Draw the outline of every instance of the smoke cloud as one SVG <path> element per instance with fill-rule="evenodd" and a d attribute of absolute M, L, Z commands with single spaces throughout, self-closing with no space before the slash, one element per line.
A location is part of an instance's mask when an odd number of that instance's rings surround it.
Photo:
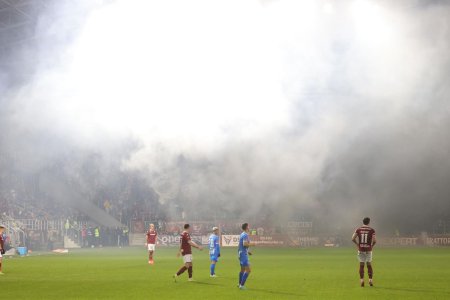
<path fill-rule="evenodd" d="M 101 180 L 113 180 L 115 172 L 139 172 L 147 185 L 157 193 L 161 204 L 177 204 L 190 217 L 230 215 L 278 219 L 307 217 L 323 228 L 348 228 L 367 215 L 372 217 L 375 225 L 387 231 L 412 231 L 430 228 L 436 219 L 449 217 L 450 140 L 448 134 L 450 127 L 450 5 L 438 2 L 335 1 L 118 1 L 95 5 L 77 4 L 78 14 L 69 13 L 74 7 L 63 5 L 55 7 L 60 17 L 42 16 L 36 30 L 41 43 L 26 46 L 21 53 L 35 57 L 33 76 L 17 86 L 8 82 L 8 76 L 0 72 L 2 97 L 1 121 L 1 150 L 6 157 L 15 156 L 15 167 L 25 172 L 39 172 L 58 157 L 75 155 L 81 163 L 94 152 L 101 158 Z"/>

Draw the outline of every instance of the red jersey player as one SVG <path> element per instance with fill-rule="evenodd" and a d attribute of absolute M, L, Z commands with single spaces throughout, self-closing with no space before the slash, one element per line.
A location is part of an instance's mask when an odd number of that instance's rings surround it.
<path fill-rule="evenodd" d="M 192 275 L 193 271 L 192 260 L 193 260 L 191 246 L 200 250 L 204 249 L 192 241 L 189 234 L 190 230 L 190 224 L 184 224 L 184 230 L 181 235 L 180 246 L 179 251 L 176 256 L 179 257 L 181 253 L 183 257 L 184 265 L 180 269 L 173 277 L 175 282 L 177 281 L 177 277 L 179 276 L 187 270 L 189 275 L 189 281 L 193 281 Z"/>
<path fill-rule="evenodd" d="M 153 255 L 157 241 L 157 231 L 156 233 L 154 224 L 150 224 L 149 227 L 149 229 L 146 234 L 146 243 L 149 255 L 149 259 L 148 263 L 153 265 L 154 263 L 153 259 Z"/>
<path fill-rule="evenodd" d="M 358 257 L 360 264 L 359 272 L 360 276 L 360 281 L 361 287 L 364 287 L 364 265 L 367 264 L 367 267 L 370 287 L 374 285 L 372 280 L 373 276 L 372 259 L 372 249 L 376 243 L 375 230 L 367 225 L 371 224 L 370 223 L 370 218 L 367 217 L 362 220 L 364 225 L 356 229 L 352 237 L 352 241 L 356 244 L 358 251 Z"/>
<path fill-rule="evenodd" d="M 0 275 L 2 275 L 5 273 L 2 273 L 2 257 L 5 252 L 4 245 L 3 236 L 3 232 L 5 227 L 2 225 L 0 225 Z"/>

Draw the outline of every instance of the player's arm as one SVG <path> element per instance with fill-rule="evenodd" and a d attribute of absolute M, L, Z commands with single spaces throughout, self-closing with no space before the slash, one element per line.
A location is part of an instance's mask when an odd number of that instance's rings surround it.
<path fill-rule="evenodd" d="M 191 240 L 188 241 L 188 242 L 191 246 L 200 250 L 203 250 L 203 247 L 199 245 L 198 245 L 194 242 Z"/>
<path fill-rule="evenodd" d="M 248 238 L 247 239 L 243 241 L 243 246 L 247 248 L 248 248 L 252 246 L 256 246 L 256 244 L 251 242 L 250 241 Z M 249 253 L 247 254 L 252 255 L 252 252 L 250 251 L 247 252 Z"/>
<path fill-rule="evenodd" d="M 215 254 L 216 252 L 219 258 L 220 256 L 220 246 L 218 240 L 216 240 L 215 247 Z"/>
<path fill-rule="evenodd" d="M 177 257 L 178 257 L 183 253 L 182 244 L 182 240 L 180 240 L 180 243 L 179 248 L 177 252 Z"/>
<path fill-rule="evenodd" d="M 247 239 L 243 241 L 243 246 L 249 248 L 247 247 L 256 246 L 256 244 L 251 242 L 249 242 L 251 241 Z"/>
<path fill-rule="evenodd" d="M 352 237 L 352 241 L 358 248 L 358 242 L 356 241 L 357 237 L 358 237 L 357 232 L 354 232 Z"/>
<path fill-rule="evenodd" d="M 372 237 L 372 247 L 374 247 L 377 241 L 376 242 L 376 237 L 375 232 Z"/>

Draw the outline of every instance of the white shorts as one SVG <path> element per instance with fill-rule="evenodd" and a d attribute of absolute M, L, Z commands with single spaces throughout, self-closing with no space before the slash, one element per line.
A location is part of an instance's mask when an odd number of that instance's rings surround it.
<path fill-rule="evenodd" d="M 148 251 L 155 251 L 155 244 L 148 244 L 147 247 L 148 247 Z"/>
<path fill-rule="evenodd" d="M 369 263 L 372 262 L 372 251 L 365 252 L 363 251 L 358 251 L 358 258 L 359 262 L 365 263 Z"/>
<path fill-rule="evenodd" d="M 192 254 L 187 254 L 183 256 L 183 259 L 184 263 L 191 263 L 193 259 L 193 258 Z"/>
<path fill-rule="evenodd" d="M 2 257 L 2 255 L 0 251 L 0 260 Z"/>

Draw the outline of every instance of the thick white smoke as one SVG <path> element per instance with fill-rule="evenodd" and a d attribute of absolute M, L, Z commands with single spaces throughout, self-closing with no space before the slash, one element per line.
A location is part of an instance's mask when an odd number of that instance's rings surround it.
<path fill-rule="evenodd" d="M 409 5 L 405 2 L 393 4 L 388 1 L 289 1 L 165 1 L 125 0 L 98 7 L 79 23 L 79 29 L 69 44 L 51 48 L 58 53 L 52 61 L 42 46 L 39 58 L 40 66 L 33 79 L 10 99 L 21 111 L 16 120 L 18 125 L 64 137 L 66 141 L 105 153 L 117 142 L 131 137 L 140 146 L 121 162 L 122 168 L 141 171 L 164 201 L 181 200 L 187 213 L 202 208 L 206 211 L 220 207 L 230 211 L 245 202 L 252 214 L 264 207 L 270 211 L 302 208 L 336 216 L 374 214 L 381 217 L 382 211 L 374 203 L 387 208 L 392 203 L 408 203 L 408 197 L 401 196 L 394 179 L 409 177 L 408 161 L 426 163 L 436 158 L 424 156 L 423 144 L 439 138 L 448 122 L 449 112 L 445 99 L 448 94 L 449 5 Z M 421 125 L 442 121 L 429 131 Z M 439 153 L 438 159 L 448 158 L 448 153 Z M 441 204 L 442 191 L 434 195 Z M 413 177 L 410 182 L 422 182 L 420 177 Z"/>

